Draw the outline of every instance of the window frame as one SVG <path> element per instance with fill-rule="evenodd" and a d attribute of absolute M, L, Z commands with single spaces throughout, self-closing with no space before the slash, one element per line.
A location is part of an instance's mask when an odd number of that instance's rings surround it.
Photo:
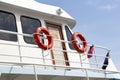
<path fill-rule="evenodd" d="M 32 34 L 30 34 L 23 31 L 23 22 L 22 22 L 22 17 L 26 18 L 36 20 L 39 22 L 40 25 L 38 27 L 41 27 L 42 26 L 41 20 L 37 18 L 31 17 L 31 16 L 22 15 L 20 16 L 21 27 L 22 29 L 21 29 L 23 34 L 33 35 Z M 28 42 L 25 39 L 26 36 L 23 35 L 23 40 L 26 44 L 37 45 L 35 44 L 35 41 L 32 42 L 32 41 L 31 42 Z M 29 37 L 29 38 L 33 38 L 33 37 Z M 37 28 L 37 27 L 36 27 Z M 28 36 L 27 37 L 28 37 Z M 34 40 L 34 39 L 33 40 Z"/>
<path fill-rule="evenodd" d="M 71 41 L 71 39 L 67 38 L 70 37 L 71 38 L 73 33 L 72 32 L 70 28 L 66 25 L 65 26 L 65 30 L 66 36 L 68 41 Z M 74 50 L 75 50 L 72 44 L 73 43 L 68 43 L 69 49 Z M 67 32 L 68 30 L 71 36 L 68 36 L 67 34 Z M 67 30 L 66 31 L 66 29 L 67 29 Z"/>
<path fill-rule="evenodd" d="M 15 36 L 15 40 L 5 39 L 1 39 L 0 37 L 0 41 L 1 40 L 7 41 L 18 42 L 18 34 L 17 36 L 18 31 L 17 26 L 16 17 L 14 13 L 8 11 L 0 10 L 0 12 L 5 13 L 5 14 L 13 16 L 14 21 L 13 19 L 14 25 L 15 30 L 4 29 L 0 29 L 1 30 L 3 30 L 3 32 L 0 33 L 3 33 L 13 35 Z M 4 32 L 4 31 L 8 31 L 8 33 Z M 15 32 L 13 33 L 9 33 L 10 32 Z M 14 34 L 15 33 L 17 34 Z"/>

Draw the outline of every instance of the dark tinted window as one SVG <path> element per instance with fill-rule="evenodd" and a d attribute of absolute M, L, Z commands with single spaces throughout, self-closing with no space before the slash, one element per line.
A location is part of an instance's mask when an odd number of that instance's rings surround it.
<path fill-rule="evenodd" d="M 68 41 L 71 41 L 72 34 L 68 27 L 69 26 L 65 26 L 65 29 L 67 36 Z M 73 45 L 71 44 L 73 43 L 69 43 L 69 45 L 70 49 L 74 49 Z"/>
<path fill-rule="evenodd" d="M 12 31 L 13 32 L 17 32 L 16 22 L 15 17 L 12 13 L 1 11 L 0 12 L 0 30 Z M 17 35 L 4 32 L 2 32 L 0 31 L 0 39 L 10 41 L 17 41 Z"/>
<path fill-rule="evenodd" d="M 41 26 L 41 24 L 39 20 L 34 18 L 23 16 L 21 17 L 22 29 L 22 30 L 24 34 L 31 34 L 31 36 L 34 32 L 36 28 Z M 24 39 L 26 43 L 33 44 L 35 43 L 33 38 L 32 37 L 24 36 Z"/>

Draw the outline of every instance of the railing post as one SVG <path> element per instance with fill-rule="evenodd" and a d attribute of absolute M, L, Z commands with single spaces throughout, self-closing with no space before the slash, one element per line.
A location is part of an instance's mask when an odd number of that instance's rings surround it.
<path fill-rule="evenodd" d="M 89 80 L 89 78 L 88 74 L 87 69 L 85 69 L 86 75 L 86 80 Z"/>
<path fill-rule="evenodd" d="M 33 65 L 35 77 L 35 80 L 38 80 L 38 75 L 37 74 L 35 65 Z"/>
<path fill-rule="evenodd" d="M 12 65 L 9 71 L 9 75 L 12 71 L 13 69 L 13 67 Z"/>
<path fill-rule="evenodd" d="M 96 67 L 99 68 L 99 67 L 96 54 L 94 50 L 94 54 L 96 65 Z"/>
<path fill-rule="evenodd" d="M 79 54 L 80 62 L 82 68 L 83 63 L 82 65 L 82 63 L 81 54 Z"/>
<path fill-rule="evenodd" d="M 20 62 L 22 62 L 22 57 L 21 51 L 20 47 L 21 49 L 20 42 L 18 39 L 18 46 L 19 52 Z"/>

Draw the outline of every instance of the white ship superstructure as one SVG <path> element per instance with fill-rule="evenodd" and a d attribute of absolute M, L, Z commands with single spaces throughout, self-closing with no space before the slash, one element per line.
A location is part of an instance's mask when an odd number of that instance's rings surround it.
<path fill-rule="evenodd" d="M 78 32 L 72 32 L 72 28 L 75 27 L 76 21 L 69 14 L 59 7 L 44 4 L 37 2 L 34 0 L 0 0 L 0 80 L 115 80 L 120 79 L 120 72 L 118 71 L 117 70 L 110 57 L 110 51 L 108 48 L 96 45 L 90 44 L 85 39 L 83 35 Z"/>

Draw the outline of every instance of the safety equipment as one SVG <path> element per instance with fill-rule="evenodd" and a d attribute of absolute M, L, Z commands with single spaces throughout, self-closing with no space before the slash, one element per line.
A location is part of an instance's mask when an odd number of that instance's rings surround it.
<path fill-rule="evenodd" d="M 88 51 L 87 57 L 90 58 L 91 58 L 94 51 L 94 45 L 90 46 L 90 47 Z"/>
<path fill-rule="evenodd" d="M 87 47 L 87 42 L 85 38 L 84 39 L 83 35 L 78 32 L 76 32 L 72 35 L 72 39 L 71 37 L 72 41 L 72 43 L 74 47 L 78 52 L 83 53 L 86 51 Z M 82 42 L 82 48 L 80 45 L 77 41 L 76 38 L 77 40 L 77 36 Z"/>
<path fill-rule="evenodd" d="M 52 48 L 53 44 L 53 39 L 49 32 L 47 28 L 42 27 L 38 27 L 35 31 L 34 33 L 34 37 L 35 41 L 39 48 L 41 48 L 45 50 Z M 46 45 L 43 43 L 42 43 L 40 35 L 39 35 L 41 32 L 45 34 L 48 40 L 48 44 Z"/>

